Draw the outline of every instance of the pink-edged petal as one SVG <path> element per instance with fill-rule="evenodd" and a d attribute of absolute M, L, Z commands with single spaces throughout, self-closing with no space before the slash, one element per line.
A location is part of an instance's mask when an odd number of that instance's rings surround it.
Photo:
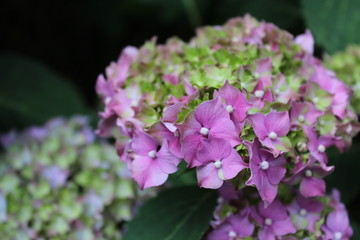
<path fill-rule="evenodd" d="M 193 111 L 191 112 L 190 112 L 182 124 L 180 125 L 179 129 L 181 134 L 181 138 L 183 139 L 187 137 L 189 135 L 199 135 L 200 137 L 200 130 L 202 126 L 196 119 L 195 116 L 195 112 Z"/>
<path fill-rule="evenodd" d="M 269 218 L 277 221 L 286 219 L 288 215 L 286 209 L 281 202 L 277 199 L 276 199 L 267 207 L 266 208 L 265 204 L 261 204 L 258 206 L 258 210 L 261 215 L 265 218 Z"/>
<path fill-rule="evenodd" d="M 235 103 L 237 98 L 237 94 L 241 92 L 240 91 L 229 83 L 227 80 L 224 85 L 220 88 L 217 94 L 222 98 L 225 99 L 226 103 L 233 106 Z"/>
<path fill-rule="evenodd" d="M 200 104 L 195 110 L 195 117 L 197 121 L 201 123 L 204 126 L 202 127 L 211 128 L 216 120 L 223 118 L 229 118 L 229 114 L 225 109 L 222 104 L 220 98 L 217 98 L 212 100 L 206 101 Z"/>
<path fill-rule="evenodd" d="M 133 152 L 138 155 L 144 156 L 148 156 L 148 153 L 151 151 L 156 151 L 157 147 L 158 147 L 158 143 L 154 138 L 147 134 L 141 131 L 137 131 L 134 136 L 133 139 L 132 144 L 131 144 Z"/>
<path fill-rule="evenodd" d="M 265 126 L 269 133 L 272 132 L 276 133 L 278 137 L 282 137 L 286 135 L 289 132 L 290 128 L 290 121 L 289 114 L 287 111 L 281 112 L 276 112 L 275 111 L 268 113 L 265 117 L 264 122 Z"/>
<path fill-rule="evenodd" d="M 337 208 L 327 216 L 326 223 L 327 227 L 333 231 L 334 232 L 340 232 L 344 233 L 349 226 L 349 218 L 347 212 L 345 208 Z"/>
<path fill-rule="evenodd" d="M 241 215 L 232 215 L 228 220 L 231 224 L 233 227 L 233 228 L 237 234 L 238 237 L 248 237 L 252 235 L 254 231 L 255 227 L 253 223 L 251 221 L 250 223 L 249 215 L 249 211 L 243 211 L 239 214 Z"/>
<path fill-rule="evenodd" d="M 222 168 L 225 179 L 228 180 L 233 178 L 241 171 L 245 168 L 249 168 L 248 164 L 245 163 L 237 152 L 233 149 L 232 148 L 230 155 L 222 160 L 221 162 L 222 164 Z"/>
<path fill-rule="evenodd" d="M 304 177 L 300 185 L 300 191 L 303 196 L 307 197 L 311 197 L 322 196 L 325 194 L 326 186 L 324 181 L 325 180 L 314 177 Z"/>
<path fill-rule="evenodd" d="M 231 145 L 225 139 L 217 138 L 208 138 L 210 139 L 205 139 L 201 142 L 203 142 L 202 149 L 198 150 L 196 155 L 198 160 L 202 162 L 207 163 L 211 161 L 221 160 L 229 156 L 230 153 L 232 149 Z"/>
<path fill-rule="evenodd" d="M 270 166 L 268 170 L 266 170 L 267 172 L 267 176 L 270 183 L 274 185 L 278 185 L 285 176 L 286 172 L 286 169 L 282 166 Z"/>
<path fill-rule="evenodd" d="M 160 122 L 155 124 L 148 130 L 149 135 L 150 134 L 160 142 L 162 142 L 164 139 L 168 141 L 170 152 L 179 158 L 183 158 L 183 156 L 181 153 L 181 148 L 179 135 L 180 135 L 179 131 L 176 126 L 170 123 L 164 123 Z"/>
<path fill-rule="evenodd" d="M 276 238 L 276 237 L 271 228 L 269 227 L 264 227 L 264 228 L 260 230 L 258 235 L 258 239 L 265 240 L 275 240 Z"/>
<path fill-rule="evenodd" d="M 265 201 L 266 205 L 271 204 L 272 202 L 275 198 L 277 194 L 278 188 L 278 186 L 270 183 L 266 175 L 263 171 L 260 171 L 259 177 L 256 184 L 255 184 L 263 201 Z"/>
<path fill-rule="evenodd" d="M 260 140 L 262 140 L 266 138 L 268 136 L 269 132 L 265 126 L 264 122 L 265 120 L 265 116 L 261 113 L 256 113 L 249 116 L 249 117 L 253 124 L 253 128 L 256 135 Z"/>
<path fill-rule="evenodd" d="M 177 171 L 177 165 L 180 163 L 181 159 L 174 156 L 170 151 L 168 144 L 169 143 L 165 140 L 162 145 L 160 150 L 157 153 L 157 157 L 158 163 L 160 167 L 163 172 L 169 174 L 173 173 Z"/>
<path fill-rule="evenodd" d="M 184 160 L 188 163 L 189 167 L 193 167 L 200 166 L 203 164 L 202 162 L 198 161 L 196 156 L 197 152 L 202 146 L 201 136 L 199 135 L 190 135 L 183 139 L 181 146 L 181 154 L 184 156 Z"/>
<path fill-rule="evenodd" d="M 213 189 L 217 189 L 221 187 L 223 183 L 223 180 L 220 179 L 218 175 L 218 173 L 219 169 L 215 168 L 214 164 L 212 163 L 210 163 L 204 166 L 197 167 L 196 172 L 197 170 L 197 177 L 200 187 Z"/>
<path fill-rule="evenodd" d="M 274 221 L 271 227 L 272 227 L 274 233 L 278 236 L 283 236 L 288 234 L 292 234 L 296 233 L 296 229 L 292 222 L 290 217 L 287 217 L 286 219 L 278 221 Z"/>
<path fill-rule="evenodd" d="M 301 46 L 303 50 L 310 54 L 313 54 L 314 50 L 314 44 L 315 42 L 310 30 L 307 29 L 305 33 L 297 36 L 294 41 L 295 41 L 295 43 Z"/>
<path fill-rule="evenodd" d="M 210 135 L 215 138 L 222 138 L 227 140 L 233 146 L 237 145 L 241 143 L 239 136 L 232 121 L 228 118 L 221 118 L 216 120 L 212 126 L 209 131 L 209 135 Z"/>
<path fill-rule="evenodd" d="M 227 223 L 226 223 L 224 224 L 223 224 L 214 230 L 210 232 L 206 239 L 209 240 L 229 240 L 229 232 L 233 230 L 231 225 Z"/>
<path fill-rule="evenodd" d="M 179 102 L 172 105 L 168 106 L 165 107 L 163 114 L 163 119 L 161 120 L 169 122 L 173 122 L 177 121 L 178 117 L 178 115 L 185 106 L 185 104 L 181 102 Z"/>
<path fill-rule="evenodd" d="M 158 161 L 157 160 L 146 156 L 142 156 L 136 155 L 131 165 L 132 174 L 134 178 L 139 185 L 141 189 L 150 188 L 148 187 L 158 186 L 162 184 L 167 180 L 168 176 L 168 174 L 164 173 L 161 169 Z"/>

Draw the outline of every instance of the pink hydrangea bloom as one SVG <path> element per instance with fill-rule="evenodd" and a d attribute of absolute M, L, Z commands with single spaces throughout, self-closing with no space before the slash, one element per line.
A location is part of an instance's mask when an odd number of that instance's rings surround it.
<path fill-rule="evenodd" d="M 162 142 L 161 148 L 159 150 L 159 143 L 152 137 L 144 132 L 138 131 L 135 135 L 131 144 L 131 148 L 133 152 L 133 160 L 131 164 L 131 168 L 132 174 L 134 178 L 142 189 L 154 186 L 158 186 L 164 183 L 167 179 L 169 174 L 173 173 L 177 171 L 177 165 L 180 163 L 181 159 L 177 158 L 170 152 L 168 144 L 166 140 Z"/>
<path fill-rule="evenodd" d="M 223 87 L 219 89 L 218 95 L 223 99 L 225 100 L 225 109 L 229 112 L 231 120 L 233 121 L 238 131 L 242 130 L 242 124 L 244 121 L 247 115 L 247 111 L 251 108 L 251 105 L 247 102 L 246 97 L 245 95 L 236 88 L 231 85 L 230 85 L 228 81 L 227 80 Z"/>
<path fill-rule="evenodd" d="M 290 216 L 287 210 L 280 201 L 276 199 L 267 207 L 264 206 L 264 204 L 259 204 L 259 206 L 252 211 L 253 217 L 256 221 L 262 227 L 258 234 L 258 239 L 267 240 L 273 240 L 277 239 L 277 236 L 281 236 L 297 232 L 296 229 L 292 223 Z"/>
<path fill-rule="evenodd" d="M 216 230 L 212 231 L 206 239 L 209 240 L 234 240 L 239 238 L 250 237 L 253 233 L 255 228 L 254 224 L 250 221 L 249 216 L 250 218 L 250 209 L 243 209 L 239 214 L 233 215 L 232 215 L 225 220 Z"/>
<path fill-rule="evenodd" d="M 209 188 L 215 189 L 220 188 L 225 180 L 229 180 L 235 177 L 239 172 L 245 168 L 248 168 L 248 164 L 245 163 L 237 152 L 231 146 L 225 139 L 211 138 L 203 140 L 203 146 L 197 153 L 197 160 L 203 164 L 197 168 L 197 175 L 200 187 Z"/>
<path fill-rule="evenodd" d="M 324 207 L 320 201 L 315 198 L 308 198 L 303 196 L 299 194 L 288 207 L 294 225 L 297 230 L 305 229 L 311 232 L 315 232 L 315 227 L 316 223 L 320 220 L 321 216 L 321 212 Z"/>
<path fill-rule="evenodd" d="M 185 160 L 189 165 L 191 167 L 203 165 L 196 157 L 196 153 L 204 144 L 203 140 L 210 137 L 217 138 L 224 138 L 233 146 L 239 144 L 240 140 L 234 125 L 230 118 L 229 114 L 223 106 L 219 97 L 215 99 L 203 102 L 192 112 L 187 117 L 182 125 L 180 126 L 181 140 L 182 145 L 181 150 Z"/>
<path fill-rule="evenodd" d="M 267 147 L 271 149 L 275 156 L 278 156 L 283 150 L 288 148 L 288 147 L 282 138 L 286 136 L 290 129 L 290 123 L 289 114 L 287 111 L 281 112 L 272 111 L 266 115 L 259 113 L 254 114 L 250 116 L 256 136 L 257 136 L 262 144 Z"/>
<path fill-rule="evenodd" d="M 260 143 L 256 138 L 253 143 L 245 142 L 249 152 L 250 161 L 250 165 L 251 175 L 249 179 L 246 183 L 246 185 L 255 185 L 259 192 L 260 196 L 265 203 L 266 206 L 270 204 L 275 198 L 277 194 L 278 185 L 285 176 L 286 170 L 284 166 L 286 161 L 283 155 L 281 155 L 275 158 L 272 153 L 267 150 L 260 148 Z"/>

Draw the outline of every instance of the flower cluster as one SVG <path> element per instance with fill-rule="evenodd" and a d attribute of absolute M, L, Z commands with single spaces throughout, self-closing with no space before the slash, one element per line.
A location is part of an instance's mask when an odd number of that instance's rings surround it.
<path fill-rule="evenodd" d="M 89 126 L 86 117 L 74 117 L 69 120 L 58 118 L 52 120 L 42 127 L 33 127 L 21 133 L 12 132 L 2 137 L 1 141 L 4 151 L 0 156 L 0 227 L 1 239 L 71 239 L 75 240 L 92 239 L 120 239 L 122 234 L 119 227 L 133 216 L 138 205 L 153 192 L 140 192 L 134 184 L 126 167 L 119 161 L 115 151 L 109 144 L 96 140 L 93 131 Z"/>
<path fill-rule="evenodd" d="M 201 187 L 215 189 L 220 188 L 224 181 L 234 179 L 235 184 L 255 186 L 267 207 L 276 199 L 279 183 L 300 184 L 301 194 L 306 197 L 322 196 L 325 192 L 325 183 L 321 178 L 334 170 L 329 166 L 325 150 L 333 145 L 342 151 L 351 145 L 352 136 L 357 133 L 357 117 L 349 105 L 350 89 L 331 72 L 324 67 L 321 61 L 313 56 L 314 41 L 309 31 L 294 39 L 288 32 L 280 30 L 272 24 L 258 21 L 249 16 L 229 20 L 224 26 L 198 28 L 196 36 L 188 44 L 175 38 L 157 46 L 154 38 L 139 48 L 131 47 L 125 48 L 116 63 L 112 63 L 106 70 L 106 74 L 99 76 L 96 88 L 106 108 L 100 114 L 101 120 L 97 134 L 116 137 L 118 153 L 142 189 L 163 184 L 169 175 L 177 171 L 177 165 L 184 159 L 189 168 L 196 168 L 198 182 Z"/>
<path fill-rule="evenodd" d="M 360 114 L 360 46 L 354 45 L 348 47 L 345 51 L 337 53 L 331 56 L 325 56 L 325 63 L 324 63 L 327 67 L 335 72 L 338 78 L 342 80 L 347 84 L 352 87 L 353 91 L 352 100 L 351 98 L 351 103 L 357 113 Z"/>
<path fill-rule="evenodd" d="M 349 223 L 349 218 L 344 204 L 340 202 L 339 192 L 334 190 L 331 196 L 327 196 L 311 198 L 306 198 L 293 189 L 286 191 L 286 195 L 278 196 L 266 209 L 263 203 L 259 198 L 258 194 L 241 191 L 235 191 L 231 185 L 225 184 L 220 190 L 219 204 L 216 209 L 212 223 L 212 229 L 207 235 L 206 239 L 211 240 L 259 239 L 264 240 L 284 239 L 289 240 L 303 239 L 310 240 L 348 240 L 352 235 L 352 229 Z"/>

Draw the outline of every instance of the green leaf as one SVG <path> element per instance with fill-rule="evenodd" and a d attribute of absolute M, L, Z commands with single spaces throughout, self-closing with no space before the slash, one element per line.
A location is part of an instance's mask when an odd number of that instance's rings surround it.
<path fill-rule="evenodd" d="M 340 1 L 336 0 L 302 0 L 302 6 L 303 12 L 307 25 L 309 26 L 315 37 L 316 42 L 325 48 L 327 52 L 332 53 L 338 50 L 344 49 L 349 43 L 360 43 L 360 36 L 359 32 L 360 26 L 360 17 L 359 13 L 360 9 L 360 1 L 356 0 L 344 0 Z"/>
<path fill-rule="evenodd" d="M 87 112 L 87 110 L 81 96 L 67 80 L 59 76 L 54 72 L 50 70 L 44 65 L 34 60 L 19 56 L 5 54 L 7 55 L 0 55 L 0 111 L 2 112 L 1 125 L 2 130 L 14 127 L 21 127 L 32 124 L 41 124 L 52 117 L 61 115 L 68 116 L 75 114 L 82 114 Z"/>
<path fill-rule="evenodd" d="M 160 193 L 157 197 L 151 200 L 140 208 L 138 216 L 128 224 L 128 231 L 125 235 L 124 240 L 136 240 L 140 239 L 145 240 L 199 240 L 208 228 L 216 203 L 217 196 L 216 191 L 200 189 L 197 187 L 190 186 L 171 189 Z"/>

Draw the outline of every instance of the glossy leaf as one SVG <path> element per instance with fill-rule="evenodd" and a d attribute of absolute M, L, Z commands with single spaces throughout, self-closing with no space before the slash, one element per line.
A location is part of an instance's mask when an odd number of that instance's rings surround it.
<path fill-rule="evenodd" d="M 199 240 L 210 226 L 209 224 L 216 204 L 217 195 L 216 191 L 200 189 L 196 186 L 186 186 L 167 190 L 161 193 L 155 198 L 151 200 L 140 209 L 137 217 L 128 224 L 128 231 L 123 240 L 135 240 L 139 239 L 146 240 L 195 240 Z"/>

